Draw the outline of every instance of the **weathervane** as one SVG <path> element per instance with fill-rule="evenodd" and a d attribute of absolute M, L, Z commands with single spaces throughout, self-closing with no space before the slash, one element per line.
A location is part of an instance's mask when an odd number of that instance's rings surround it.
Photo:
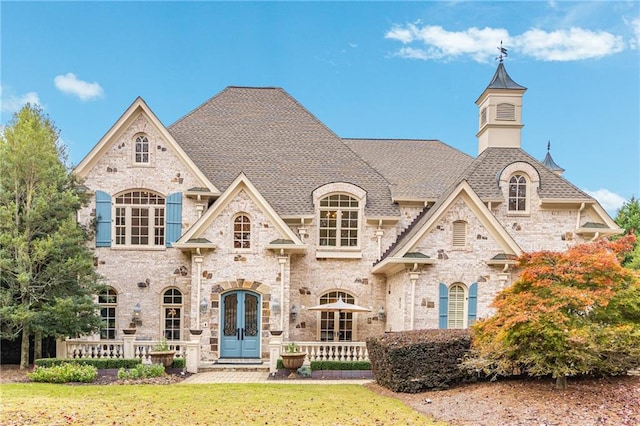
<path fill-rule="evenodd" d="M 502 40 L 500 43 L 500 47 L 498 47 L 499 52 L 500 50 L 500 55 L 495 59 L 499 59 L 500 63 L 502 63 L 504 58 L 508 56 L 507 51 L 507 49 L 502 46 Z"/>

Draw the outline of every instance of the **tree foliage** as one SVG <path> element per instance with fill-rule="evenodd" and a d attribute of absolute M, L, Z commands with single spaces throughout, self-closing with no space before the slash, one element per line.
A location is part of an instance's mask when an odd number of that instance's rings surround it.
<path fill-rule="evenodd" d="M 27 105 L 16 114 L 0 136 L 0 336 L 11 340 L 22 336 L 21 366 L 25 367 L 28 362 L 28 337 L 33 334 L 38 342 L 39 337 L 56 336 L 75 336 L 94 331 L 101 323 L 92 295 L 96 291 L 97 279 L 93 266 L 93 256 L 85 244 L 89 234 L 76 223 L 75 214 L 85 200 L 78 190 L 76 181 L 64 164 L 64 150 L 58 143 L 58 131 L 38 107 Z"/>
<path fill-rule="evenodd" d="M 635 233 L 636 239 L 640 238 L 640 201 L 633 196 L 629 201 L 625 202 L 618 211 L 615 220 L 616 224 L 628 233 Z M 640 243 L 636 240 L 635 248 L 626 257 L 622 263 L 627 267 L 638 270 L 640 269 Z"/>
<path fill-rule="evenodd" d="M 566 386 L 566 377 L 588 374 L 622 374 L 640 365 L 640 278 L 636 272 L 621 266 L 620 261 L 635 243 L 635 235 L 629 235 L 613 242 L 604 240 L 574 246 L 565 252 L 540 252 L 522 255 L 518 261 L 522 271 L 520 278 L 510 287 L 497 295 L 493 305 L 497 310 L 496 314 L 488 319 L 477 322 L 473 327 L 473 358 L 467 362 L 468 366 L 498 375 L 509 375 L 515 372 L 538 376 L 552 375 L 560 386 Z"/>

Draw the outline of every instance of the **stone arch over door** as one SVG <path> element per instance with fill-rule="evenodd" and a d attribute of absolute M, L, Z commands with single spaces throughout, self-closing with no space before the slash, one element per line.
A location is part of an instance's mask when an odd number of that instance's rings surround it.
<path fill-rule="evenodd" d="M 212 287 L 210 299 L 212 303 L 210 322 L 211 338 L 210 342 L 211 350 L 215 355 L 216 359 L 220 357 L 221 329 L 221 310 L 222 306 L 221 301 L 223 294 L 235 291 L 244 290 L 249 292 L 256 293 L 260 296 L 261 309 L 260 316 L 261 358 L 268 358 L 269 354 L 268 350 L 271 310 L 270 312 L 271 291 L 270 287 L 258 281 L 247 280 L 240 278 L 235 280 L 221 281 L 215 283 Z"/>

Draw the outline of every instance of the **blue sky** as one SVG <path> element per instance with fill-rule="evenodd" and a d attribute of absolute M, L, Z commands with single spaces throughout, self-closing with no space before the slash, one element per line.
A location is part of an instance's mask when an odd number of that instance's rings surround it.
<path fill-rule="evenodd" d="M 26 102 L 39 103 L 61 131 L 62 142 L 68 147 L 70 163 L 77 164 L 108 130 L 138 95 L 142 97 L 167 127 L 227 86 L 280 86 L 341 137 L 438 139 L 473 156 L 477 155 L 477 99 L 494 74 L 500 41 L 509 52 L 504 65 L 514 81 L 528 88 L 523 105 L 523 148 L 539 160 L 544 158 L 550 140 L 552 156 L 572 183 L 595 196 L 613 216 L 623 201 L 640 196 L 640 2 L 577 1 L 490 2 L 1 2 L 1 124 L 7 124 L 14 112 Z"/>

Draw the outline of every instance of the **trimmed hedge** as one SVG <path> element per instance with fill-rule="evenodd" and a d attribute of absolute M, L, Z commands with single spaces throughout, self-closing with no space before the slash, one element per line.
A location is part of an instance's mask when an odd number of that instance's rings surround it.
<path fill-rule="evenodd" d="M 161 364 L 140 364 L 131 369 L 120 368 L 117 375 L 118 379 L 123 380 L 131 380 L 165 376 L 165 367 Z"/>
<path fill-rule="evenodd" d="M 331 361 L 325 360 L 323 361 L 311 361 L 310 366 L 312 371 L 325 370 L 371 370 L 371 363 L 367 361 Z M 282 359 L 278 359 L 276 369 L 280 370 L 285 368 L 282 362 Z"/>
<path fill-rule="evenodd" d="M 92 358 L 43 358 L 35 360 L 35 365 L 39 367 L 48 367 L 57 366 L 65 364 L 88 365 L 92 366 L 98 369 L 109 369 L 130 368 L 134 368 L 141 363 L 141 359 L 137 358 L 133 359 L 111 358 L 98 358 L 100 359 Z"/>
<path fill-rule="evenodd" d="M 367 340 L 367 347 L 374 377 L 377 383 L 395 392 L 416 393 L 431 389 L 443 389 L 471 378 L 460 366 L 461 362 L 469 351 L 471 346 L 471 336 L 469 330 L 417 330 L 413 331 L 388 333 Z"/>
<path fill-rule="evenodd" d="M 96 367 L 89 365 L 83 365 L 71 363 L 63 363 L 65 364 L 54 365 L 49 367 L 37 366 L 33 372 L 27 374 L 27 377 L 34 382 L 57 383 L 63 383 L 76 382 L 89 383 L 94 382 L 98 375 L 98 371 Z"/>
<path fill-rule="evenodd" d="M 371 363 L 368 361 L 332 361 L 324 360 L 322 361 L 314 361 L 310 362 L 312 371 L 323 370 L 371 370 Z"/>
<path fill-rule="evenodd" d="M 170 368 L 185 368 L 186 364 L 186 362 L 185 358 L 174 358 L 174 359 Z"/>

